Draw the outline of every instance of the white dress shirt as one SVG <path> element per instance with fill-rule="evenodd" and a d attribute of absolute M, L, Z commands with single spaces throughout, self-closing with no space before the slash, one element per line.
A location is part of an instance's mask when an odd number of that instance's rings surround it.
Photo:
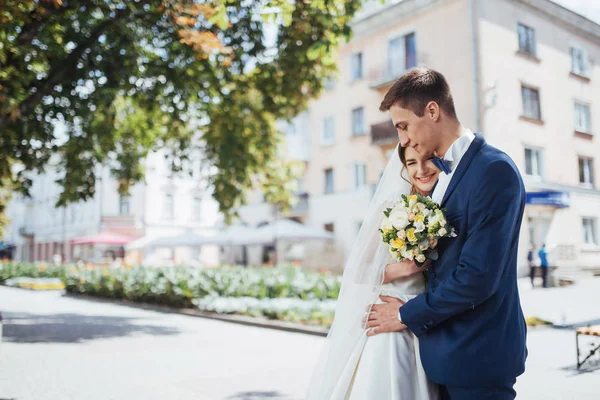
<path fill-rule="evenodd" d="M 451 170 L 449 174 L 442 172 L 439 175 L 437 184 L 431 196 L 432 200 L 439 204 L 441 204 L 447 189 L 455 171 L 462 158 L 468 149 L 475 136 L 469 129 L 464 129 L 460 137 L 453 142 L 446 152 L 443 158 L 449 163 Z"/>
<path fill-rule="evenodd" d="M 451 170 L 449 174 L 442 172 L 439 175 L 437 184 L 431 196 L 432 200 L 439 204 L 441 204 L 452 177 L 462 158 L 467 151 L 475 137 L 474 133 L 468 129 L 464 129 L 460 137 L 453 142 L 446 152 L 443 158 L 448 162 Z M 398 314 L 400 321 L 402 321 L 401 312 L 401 307 Z"/>

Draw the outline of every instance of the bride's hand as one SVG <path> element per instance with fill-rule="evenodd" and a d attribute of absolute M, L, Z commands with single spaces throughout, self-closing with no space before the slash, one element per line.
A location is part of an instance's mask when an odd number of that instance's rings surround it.
<path fill-rule="evenodd" d="M 393 281 L 397 279 L 405 278 L 429 268 L 430 266 L 430 260 L 427 260 L 422 267 L 418 267 L 414 261 L 405 260 L 405 261 L 388 264 L 386 265 L 384 275 L 384 283 L 388 283 Z"/>

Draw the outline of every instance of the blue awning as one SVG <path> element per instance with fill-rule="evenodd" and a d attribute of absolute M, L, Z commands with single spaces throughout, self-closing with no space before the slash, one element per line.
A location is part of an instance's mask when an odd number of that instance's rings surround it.
<path fill-rule="evenodd" d="M 4 242 L 0 242 L 0 251 L 7 249 L 14 248 L 15 246 L 15 245 L 10 243 Z"/>
<path fill-rule="evenodd" d="M 566 208 L 570 207 L 570 192 L 545 191 L 540 192 L 531 192 L 527 193 L 526 198 L 526 204 L 537 205 L 544 205 L 553 206 L 559 208 Z"/>

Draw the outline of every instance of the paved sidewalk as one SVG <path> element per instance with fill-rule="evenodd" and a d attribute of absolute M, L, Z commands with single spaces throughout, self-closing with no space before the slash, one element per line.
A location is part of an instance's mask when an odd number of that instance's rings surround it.
<path fill-rule="evenodd" d="M 0 399 L 35 400 L 262 400 L 299 400 L 303 398 L 312 370 L 324 341 L 323 337 L 287 332 L 121 306 L 109 303 L 64 297 L 58 292 L 35 292 L 19 289 L 0 287 L 0 310 L 5 318 L 4 341 L 0 347 Z M 525 374 L 517 380 L 518 400 L 594 400 L 600 397 L 600 364 L 589 364 L 581 372 L 575 369 L 575 334 L 572 328 L 541 327 L 530 329 L 528 335 L 529 355 Z M 526 280 L 520 281 L 522 301 L 525 314 L 551 320 L 556 323 L 579 324 L 600 319 L 600 277 L 581 281 L 572 287 L 552 289 L 531 289 Z"/>
<path fill-rule="evenodd" d="M 548 321 L 558 326 L 584 326 L 590 324 L 600 324 L 600 277 L 588 277 L 579 280 L 571 286 L 544 289 L 540 287 L 531 288 L 529 278 L 523 278 L 519 280 L 519 287 L 523 309 L 526 317 L 537 317 Z"/>

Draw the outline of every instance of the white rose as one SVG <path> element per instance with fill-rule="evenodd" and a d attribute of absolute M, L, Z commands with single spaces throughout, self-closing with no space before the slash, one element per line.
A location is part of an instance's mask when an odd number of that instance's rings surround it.
<path fill-rule="evenodd" d="M 414 255 L 412 251 L 408 251 L 406 248 L 406 247 L 401 250 L 400 255 L 404 258 L 412 261 L 414 259 Z"/>
<path fill-rule="evenodd" d="M 397 237 L 402 240 L 405 240 L 406 238 L 406 232 L 403 230 L 401 230 L 397 232 Z"/>
<path fill-rule="evenodd" d="M 385 217 L 384 218 L 381 225 L 381 229 L 384 231 L 389 231 L 393 229 L 393 226 L 389 218 Z"/>
<path fill-rule="evenodd" d="M 428 223 L 431 227 L 432 226 L 439 222 L 439 221 L 441 217 L 439 213 L 436 212 L 432 212 L 428 219 Z"/>
<path fill-rule="evenodd" d="M 445 228 L 441 228 L 438 232 L 439 237 L 440 236 L 443 236 L 447 234 L 448 233 L 446 229 Z"/>
<path fill-rule="evenodd" d="M 415 214 L 411 212 L 411 213 L 408 214 L 408 220 L 412 222 L 412 220 L 413 222 L 415 218 Z"/>
<path fill-rule="evenodd" d="M 389 220 L 392 226 L 399 230 L 403 229 L 409 224 L 408 215 L 405 211 L 401 210 L 397 210 L 395 209 L 390 213 L 389 218 Z"/>
<path fill-rule="evenodd" d="M 425 255 L 421 254 L 419 255 L 415 258 L 416 260 L 417 261 L 421 263 L 425 262 L 426 258 Z"/>
<path fill-rule="evenodd" d="M 420 253 L 419 249 L 417 248 L 415 248 L 411 251 L 413 251 L 414 256 L 418 256 Z"/>
<path fill-rule="evenodd" d="M 415 231 L 416 232 L 421 232 L 425 230 L 425 226 L 424 222 L 420 221 L 414 223 Z"/>

